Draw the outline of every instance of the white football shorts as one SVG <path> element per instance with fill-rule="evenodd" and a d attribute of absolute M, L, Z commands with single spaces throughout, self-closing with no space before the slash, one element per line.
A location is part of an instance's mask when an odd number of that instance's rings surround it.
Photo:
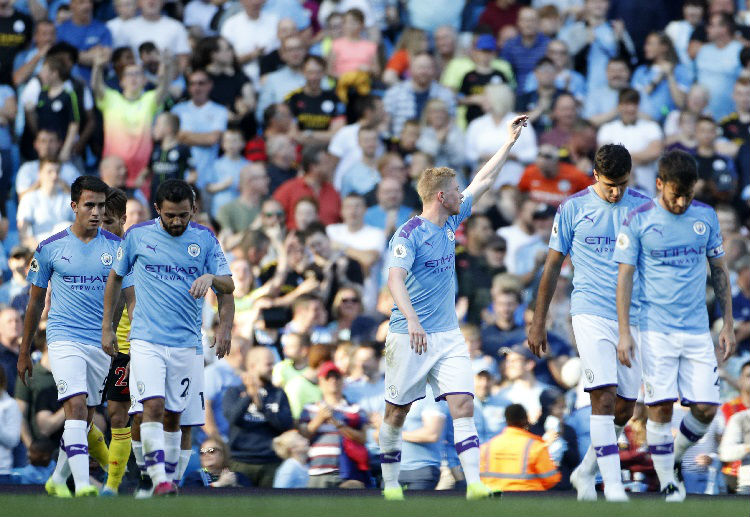
<path fill-rule="evenodd" d="M 617 357 L 617 348 L 619 337 L 618 322 L 607 318 L 588 314 L 577 314 L 572 317 L 572 325 L 581 362 L 584 390 L 588 392 L 605 387 L 617 386 L 617 396 L 629 401 L 637 400 L 642 380 L 641 355 L 639 348 L 639 329 L 633 326 L 629 327 L 635 346 L 630 368 L 620 363 Z"/>
<path fill-rule="evenodd" d="M 201 426 L 205 424 L 204 378 L 204 359 L 202 349 L 194 355 L 192 366 L 191 385 L 188 396 L 188 400 L 184 411 L 181 416 L 180 421 L 180 426 Z"/>
<path fill-rule="evenodd" d="M 385 400 L 393 405 L 405 406 L 426 396 L 426 385 L 429 381 L 436 400 L 440 400 L 451 394 L 465 394 L 473 396 L 474 386 L 473 373 L 466 343 L 459 329 L 427 334 L 427 350 L 419 355 L 411 348 L 408 334 L 388 333 L 386 338 L 385 351 L 386 366 L 385 371 Z"/>
<path fill-rule="evenodd" d="M 131 340 L 130 357 L 130 376 L 131 406 L 129 413 L 141 412 L 142 408 L 132 402 L 141 403 L 145 400 L 153 398 L 163 398 L 165 402 L 165 409 L 171 412 L 182 413 L 186 408 L 190 393 L 194 389 L 192 375 L 194 368 L 196 352 L 194 347 L 184 348 L 168 347 L 139 340 Z"/>
<path fill-rule="evenodd" d="M 710 333 L 698 334 L 676 333 L 667 334 L 654 331 L 641 331 L 641 349 L 644 381 L 645 405 L 651 405 L 680 399 L 683 405 L 698 403 L 716 405 L 720 403 L 718 368 L 713 341 Z"/>
<path fill-rule="evenodd" d="M 48 352 L 51 371 L 57 387 L 58 399 L 61 402 L 74 396 L 82 394 L 86 394 L 86 404 L 91 407 L 100 405 L 102 400 L 105 381 L 108 374 L 112 359 L 101 348 L 72 341 L 56 341 L 48 344 Z"/>

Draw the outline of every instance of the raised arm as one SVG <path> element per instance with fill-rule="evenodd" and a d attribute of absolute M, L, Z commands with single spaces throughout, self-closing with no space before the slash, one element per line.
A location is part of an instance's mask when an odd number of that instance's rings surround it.
<path fill-rule="evenodd" d="M 513 146 L 520 135 L 523 127 L 526 126 L 527 115 L 521 115 L 516 117 L 509 123 L 508 128 L 509 136 L 506 142 L 485 164 L 476 174 L 474 178 L 467 188 L 466 193 L 473 196 L 473 204 L 476 205 L 477 201 L 494 183 Z"/>
<path fill-rule="evenodd" d="M 114 318 L 117 307 L 122 313 L 122 307 L 119 302 L 122 289 L 122 277 L 118 275 L 114 269 L 111 269 L 106 284 L 104 296 L 104 303 L 102 325 L 102 335 L 101 342 L 104 352 L 113 357 L 117 355 L 118 349 L 117 340 L 114 323 Z"/>
<path fill-rule="evenodd" d="M 619 336 L 618 350 L 617 351 L 619 361 L 624 365 L 630 367 L 634 349 L 633 339 L 631 335 L 629 314 L 632 296 L 633 278 L 635 270 L 635 266 L 628 264 L 620 263 L 618 269 L 618 276 L 616 292 L 616 305 L 618 318 Z"/>
<path fill-rule="evenodd" d="M 708 259 L 711 275 L 711 281 L 714 291 L 715 296 L 721 307 L 723 315 L 723 327 L 719 335 L 719 346 L 722 351 L 722 361 L 726 361 L 734 352 L 736 347 L 736 339 L 734 331 L 734 324 L 732 310 L 732 297 L 728 271 L 725 258 L 723 256 Z"/>
<path fill-rule="evenodd" d="M 531 325 L 528 334 L 528 345 L 530 349 L 536 356 L 541 357 L 546 352 L 547 347 L 546 323 L 549 307 L 556 287 L 562 264 L 566 256 L 558 251 L 551 249 L 548 252 L 539 286 L 538 288 L 536 305 Z"/>
<path fill-rule="evenodd" d="M 30 290 L 30 297 L 24 319 L 24 324 L 22 340 L 18 358 L 17 367 L 18 374 L 24 385 L 28 386 L 26 378 L 26 373 L 30 381 L 32 374 L 32 364 L 30 356 L 30 349 L 35 333 L 38 328 L 42 313 L 44 309 L 46 297 L 46 288 L 41 288 L 32 284 Z"/>
<path fill-rule="evenodd" d="M 164 101 L 168 93 L 168 88 L 174 75 L 174 62 L 175 58 L 170 52 L 165 50 L 163 53 L 158 74 L 158 81 L 156 89 L 156 99 L 157 105 L 161 105 Z"/>
<path fill-rule="evenodd" d="M 91 88 L 96 100 L 100 100 L 104 97 L 105 87 L 103 76 L 103 69 L 108 60 L 106 53 L 102 52 L 97 52 L 93 64 L 91 79 Z"/>

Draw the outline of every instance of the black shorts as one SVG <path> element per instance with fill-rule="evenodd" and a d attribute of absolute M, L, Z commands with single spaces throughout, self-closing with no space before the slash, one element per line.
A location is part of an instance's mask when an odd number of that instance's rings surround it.
<path fill-rule="evenodd" d="M 130 358 L 129 354 L 119 353 L 113 360 L 105 384 L 105 394 L 106 400 L 121 402 L 130 402 L 130 397 L 127 368 Z"/>

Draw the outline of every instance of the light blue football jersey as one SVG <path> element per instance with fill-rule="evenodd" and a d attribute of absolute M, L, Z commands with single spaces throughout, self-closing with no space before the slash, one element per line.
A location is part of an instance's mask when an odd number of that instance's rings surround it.
<path fill-rule="evenodd" d="M 593 315 L 617 321 L 616 300 L 616 290 L 618 266 L 612 259 L 619 228 L 629 212 L 648 201 L 648 197 L 632 189 L 628 188 L 620 201 L 616 203 L 607 202 L 596 193 L 592 185 L 569 197 L 559 206 L 554 222 L 549 244 L 549 248 L 569 256 L 574 267 L 573 282 L 574 289 L 571 298 L 571 315 L 584 314 Z M 634 296 L 630 312 L 631 322 L 637 324 L 639 311 L 638 297 Z"/>
<path fill-rule="evenodd" d="M 425 332 L 430 333 L 449 331 L 458 328 L 455 304 L 457 282 L 455 268 L 455 232 L 463 220 L 471 216 L 472 196 L 465 194 L 458 215 L 450 216 L 442 228 L 419 216 L 415 216 L 401 226 L 390 240 L 387 259 L 388 269 L 398 267 L 408 271 L 405 283 L 412 305 Z M 395 305 L 390 320 L 390 332 L 405 334 L 409 332 L 406 319 Z"/>
<path fill-rule="evenodd" d="M 641 312 L 640 329 L 665 333 L 678 332 L 701 334 L 709 331 L 705 295 L 707 268 L 706 259 L 723 256 L 722 238 L 716 214 L 712 207 L 694 200 L 684 214 L 676 215 L 663 208 L 657 198 L 630 212 L 619 233 L 614 256 L 615 262 L 635 265 L 640 274 Z"/>
<path fill-rule="evenodd" d="M 92 346 L 101 347 L 101 330 L 103 314 L 104 291 L 109 273 L 121 241 L 120 237 L 100 229 L 95 237 L 86 244 L 72 233 L 70 227 L 44 240 L 38 245 L 31 263 L 27 279 L 34 285 L 46 289 L 50 284 L 51 290 L 51 302 L 47 327 L 47 341 L 50 343 L 58 341 L 71 341 Z"/>
<path fill-rule="evenodd" d="M 136 299 L 130 338 L 165 346 L 183 348 L 201 348 L 201 310 L 204 299 L 194 299 L 188 292 L 196 278 L 208 273 L 222 276 L 231 274 L 225 257 L 216 238 L 211 230 L 196 223 L 190 223 L 182 236 L 174 237 L 164 230 L 158 218 L 132 226 L 126 233 L 120 249 L 118 249 L 114 268 L 118 275 L 123 276 L 132 270 Z"/>

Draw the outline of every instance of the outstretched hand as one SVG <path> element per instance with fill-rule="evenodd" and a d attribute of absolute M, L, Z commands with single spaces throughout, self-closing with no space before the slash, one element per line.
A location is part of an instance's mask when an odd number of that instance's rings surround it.
<path fill-rule="evenodd" d="M 508 128 L 510 139 L 513 142 L 517 141 L 521 133 L 523 127 L 527 127 L 528 115 L 519 115 L 509 122 Z"/>

